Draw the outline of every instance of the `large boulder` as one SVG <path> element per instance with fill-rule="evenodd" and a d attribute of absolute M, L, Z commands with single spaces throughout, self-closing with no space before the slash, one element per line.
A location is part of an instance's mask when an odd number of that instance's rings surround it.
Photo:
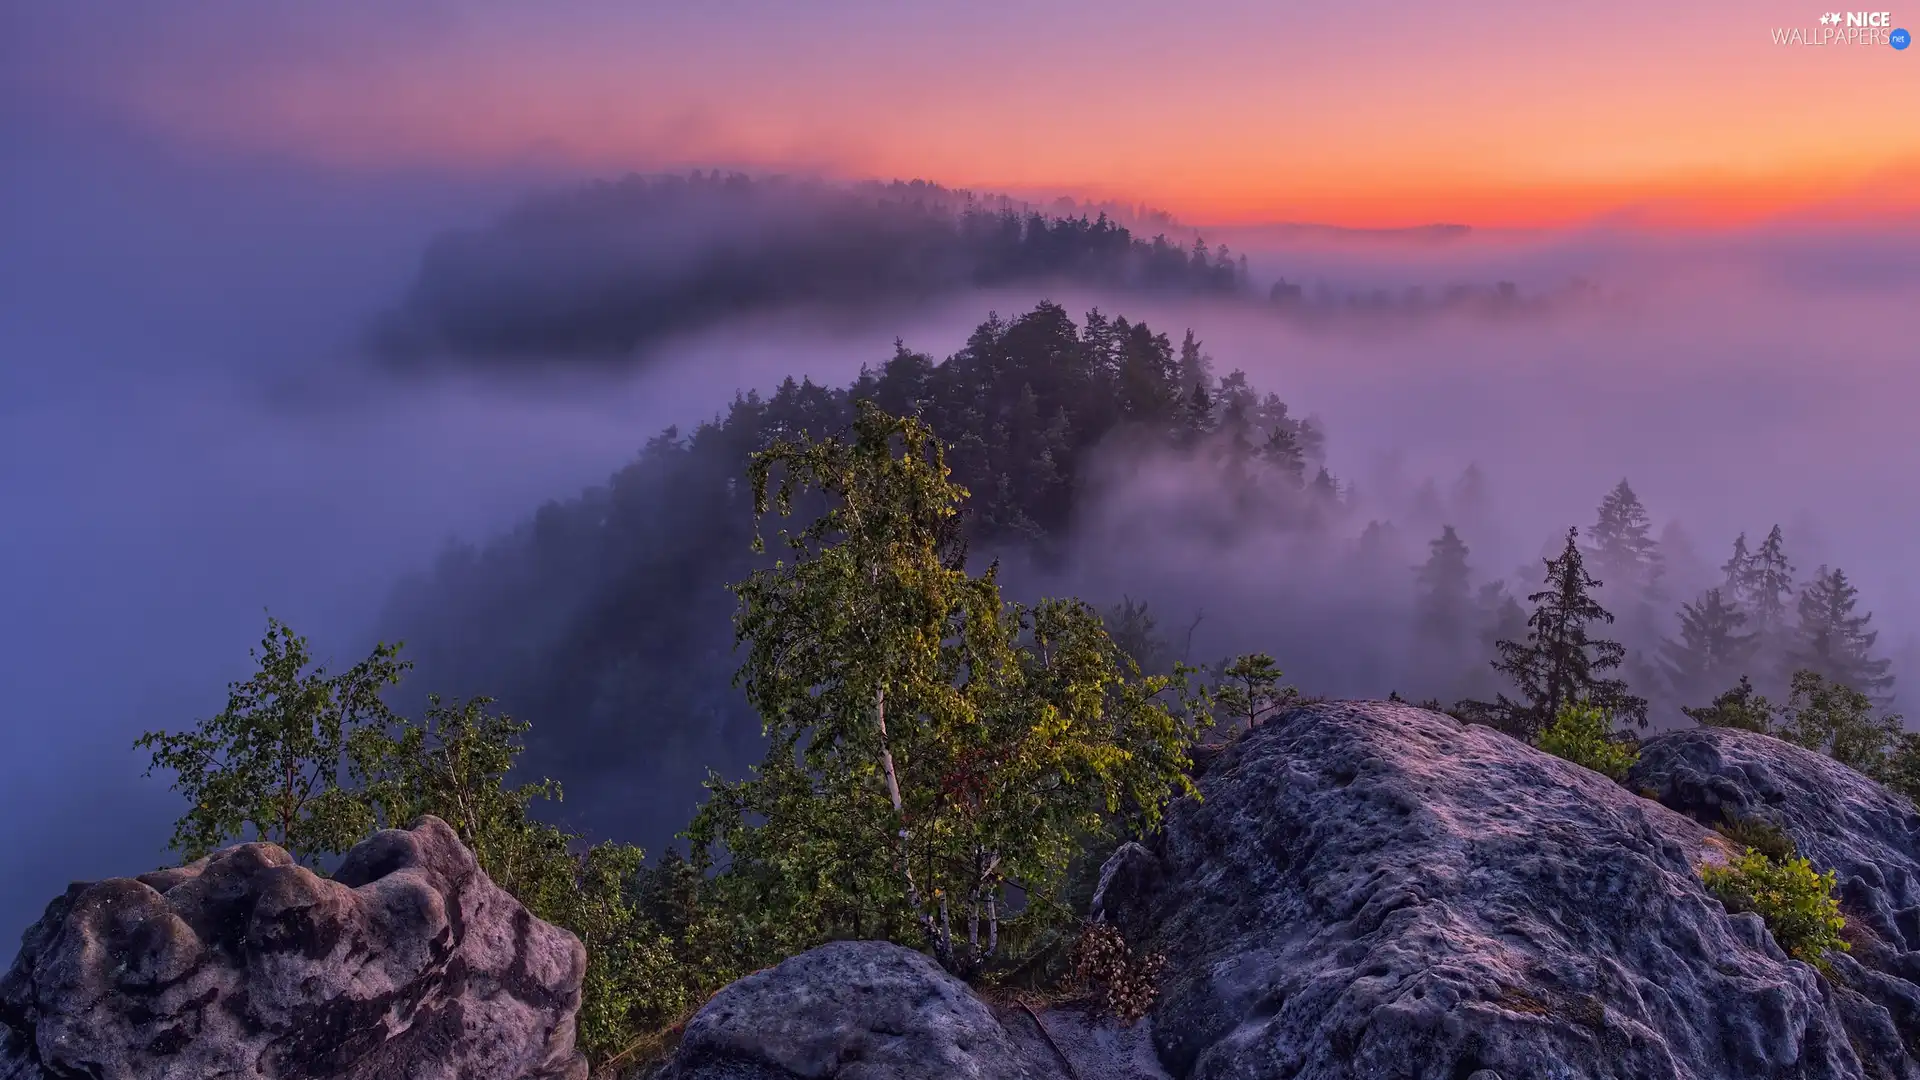
<path fill-rule="evenodd" d="M 731 984 L 701 1009 L 687 1025 L 678 1048 L 655 1080 L 1167 1080 L 1154 1057 L 1149 1027 L 1120 1028 L 1111 1021 L 1076 1009 L 1033 1010 L 1017 1005 L 990 1006 L 924 954 L 884 942 L 845 941 L 825 945 Z"/>
<path fill-rule="evenodd" d="M 1726 858 L 1728 845 L 1709 830 L 1600 776 L 1492 731 L 1419 709 L 1383 703 L 1333 703 L 1298 707 L 1239 738 L 1205 774 L 1202 800 L 1175 804 L 1163 835 L 1144 851 L 1124 850 L 1103 888 L 1139 945 L 1163 950 L 1171 962 L 1153 1024 L 1162 1062 L 1173 1076 L 1225 1080 L 1415 1080 L 1609 1080 L 1915 1077 L 1911 1065 L 1875 1060 L 1878 1048 L 1849 1039 L 1845 1004 L 1820 972 L 1781 953 L 1756 915 L 1731 915 L 1703 888 L 1697 868 Z"/>
<path fill-rule="evenodd" d="M 1920 814 L 1912 802 L 1830 758 L 1760 734 L 1723 728 L 1701 728 L 1662 735 L 1647 741 L 1627 783 L 1708 826 L 1761 822 L 1785 833 L 1817 869 L 1833 871 L 1851 952 L 1831 957 L 1834 981 L 1857 1043 L 1889 1063 L 1885 1076 L 1910 1076 L 1920 1072 L 1913 1057 L 1920 1047 Z"/>
<path fill-rule="evenodd" d="M 353 849 L 331 880 L 299 867 L 277 846 L 257 843 L 231 847 L 183 868 L 72 886 L 24 936 L 20 954 L 0 984 L 0 1080 L 270 1080 L 585 1080 L 587 1067 L 572 1045 L 586 954 L 576 937 L 539 920 L 490 881 L 445 822 L 427 817 L 410 830 L 385 830 Z"/>
<path fill-rule="evenodd" d="M 1043 1080 L 989 1007 L 925 955 L 884 942 L 846 941 L 825 945 L 738 981 L 721 991 L 687 1023 L 680 1045 L 659 1080 L 937 1080 Z"/>

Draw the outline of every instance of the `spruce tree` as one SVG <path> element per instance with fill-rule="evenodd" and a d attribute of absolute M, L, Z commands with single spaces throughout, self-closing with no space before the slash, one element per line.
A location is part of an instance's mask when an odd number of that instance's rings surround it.
<path fill-rule="evenodd" d="M 1622 636 L 1631 647 L 1627 665 L 1639 681 L 1652 681 L 1656 665 L 1650 662 L 1661 636 L 1657 613 L 1667 605 L 1663 586 L 1664 564 L 1658 544 L 1652 536 L 1650 515 L 1624 478 L 1601 500 L 1596 522 L 1589 535 L 1592 542 L 1586 553 L 1601 581 L 1609 583 L 1600 590 L 1608 608 L 1620 614 Z"/>
<path fill-rule="evenodd" d="M 1432 674 L 1437 685 L 1446 685 L 1454 692 L 1472 689 L 1460 685 L 1475 643 L 1475 613 L 1468 560 L 1469 550 L 1450 524 L 1429 545 L 1429 555 L 1425 563 L 1414 568 L 1416 586 L 1415 607 L 1415 636 L 1418 649 L 1417 664 Z"/>
<path fill-rule="evenodd" d="M 1516 685 L 1523 698 L 1517 702 L 1500 693 L 1492 703 L 1466 703 L 1472 710 L 1513 735 L 1531 740 L 1557 716 L 1563 706 L 1583 701 L 1617 717 L 1630 717 L 1639 727 L 1646 727 L 1648 702 L 1630 693 L 1625 681 L 1600 675 L 1623 665 L 1626 650 L 1620 643 L 1590 636 L 1591 623 L 1613 623 L 1613 617 L 1591 595 L 1602 584 L 1586 571 L 1576 528 L 1569 528 L 1565 547 L 1559 558 L 1546 560 L 1545 588 L 1527 598 L 1536 607 L 1529 618 L 1526 641 L 1499 640 L 1493 668 Z"/>
<path fill-rule="evenodd" d="M 1737 606 L 1746 606 L 1752 604 L 1754 597 L 1754 557 L 1749 550 L 1746 535 L 1743 530 L 1736 538 L 1731 555 L 1721 568 L 1724 578 L 1723 590 L 1726 599 Z"/>
<path fill-rule="evenodd" d="M 1497 654 L 1497 643 L 1502 640 L 1523 638 L 1527 632 L 1527 613 L 1509 590 L 1504 581 L 1485 582 L 1475 591 L 1473 609 L 1473 643 L 1476 655 Z M 1501 681 L 1491 668 L 1474 663 L 1468 665 L 1462 681 L 1463 700 L 1456 703 L 1454 711 L 1471 712 L 1476 705 L 1472 699 L 1492 697 L 1501 687 Z"/>
<path fill-rule="evenodd" d="M 1603 499 L 1598 509 L 1597 520 L 1589 535 L 1592 542 L 1586 553 L 1596 571 L 1606 576 L 1600 580 L 1613 582 L 1612 590 L 1627 599 L 1626 587 L 1645 588 L 1657 580 L 1661 561 L 1657 543 L 1651 535 L 1651 520 L 1645 508 L 1626 480 L 1622 479 Z"/>
<path fill-rule="evenodd" d="M 1792 576 L 1795 569 L 1784 554 L 1784 542 L 1781 528 L 1776 524 L 1751 558 L 1743 582 L 1746 593 L 1741 600 L 1750 610 L 1763 648 L 1776 644 L 1787 627 L 1788 608 L 1787 599 L 1793 592 Z"/>
<path fill-rule="evenodd" d="M 1331 473 L 1323 466 L 1318 471 L 1311 485 L 1312 490 L 1318 502 L 1328 507 L 1336 506 L 1339 501 L 1339 488 Z"/>
<path fill-rule="evenodd" d="M 1193 330 L 1189 328 L 1186 332 L 1180 347 L 1178 360 L 1179 376 L 1182 385 L 1188 387 L 1211 385 L 1213 381 L 1211 358 L 1201 351 L 1201 342 L 1196 339 Z"/>
<path fill-rule="evenodd" d="M 1660 650 L 1660 669 L 1676 698 L 1683 703 L 1699 702 L 1744 677 L 1756 643 L 1754 634 L 1740 632 L 1748 617 L 1730 601 L 1721 587 L 1708 590 L 1695 602 L 1681 607 L 1679 638 L 1663 641 Z"/>
<path fill-rule="evenodd" d="M 1279 471 L 1292 487 L 1297 489 L 1303 486 L 1306 462 L 1298 437 L 1289 425 L 1282 424 L 1272 428 L 1259 454 L 1270 465 Z"/>
<path fill-rule="evenodd" d="M 1182 423 L 1181 440 L 1183 444 L 1190 446 L 1197 444 L 1202 438 L 1213 430 L 1213 402 L 1204 382 L 1192 383 L 1182 400 Z"/>
<path fill-rule="evenodd" d="M 1855 614 L 1859 594 L 1840 569 L 1821 566 L 1798 599 L 1795 641 L 1787 656 L 1794 672 L 1812 671 L 1829 680 L 1873 698 L 1877 704 L 1887 704 L 1894 681 L 1889 660 L 1872 655 L 1879 631 L 1867 629 L 1873 613 Z"/>
<path fill-rule="evenodd" d="M 1424 564 L 1416 568 L 1416 633 L 1428 644 L 1453 647 L 1468 636 L 1472 601 L 1468 560 L 1469 550 L 1452 525 L 1446 525 L 1439 537 L 1429 542 L 1429 557 Z"/>

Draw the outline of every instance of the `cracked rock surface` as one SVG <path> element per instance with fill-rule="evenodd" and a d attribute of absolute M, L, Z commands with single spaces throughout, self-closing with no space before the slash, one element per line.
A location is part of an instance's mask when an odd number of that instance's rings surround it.
<path fill-rule="evenodd" d="M 1591 772 L 1490 730 L 1405 705 L 1346 701 L 1294 708 L 1235 741 L 1206 772 L 1202 800 L 1173 806 L 1165 833 L 1149 847 L 1117 852 L 1101 900 L 1131 940 L 1165 951 L 1171 961 L 1153 1026 L 1161 1060 L 1172 1077 L 1212 1080 L 1462 1080 L 1489 1072 L 1511 1080 L 1606 1080 L 1917 1077 L 1911 1060 L 1868 1034 L 1870 1005 L 1780 951 L 1755 915 L 1731 915 L 1702 887 L 1697 866 L 1726 858 L 1730 845 L 1697 822 Z M 1789 771 L 1811 766 L 1778 744 L 1753 751 Z"/>

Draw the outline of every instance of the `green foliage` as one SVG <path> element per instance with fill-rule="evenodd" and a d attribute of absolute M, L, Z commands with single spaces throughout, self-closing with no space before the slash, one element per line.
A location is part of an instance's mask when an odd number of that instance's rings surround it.
<path fill-rule="evenodd" d="M 1855 614 L 1859 594 L 1841 569 L 1822 566 L 1803 590 L 1796 605 L 1795 641 L 1788 654 L 1795 671 L 1813 671 L 1833 683 L 1842 684 L 1882 702 L 1888 701 L 1894 680 L 1889 659 L 1873 655 L 1879 632 L 1868 629 L 1873 613 Z"/>
<path fill-rule="evenodd" d="M 955 525 L 964 490 L 949 480 L 942 447 L 925 424 L 863 403 L 849 436 L 780 439 L 755 458 L 750 474 L 757 510 L 791 514 L 796 495 L 817 490 L 827 507 L 806 529 L 781 535 L 790 556 L 738 584 L 737 638 L 748 650 L 737 680 L 762 717 L 771 745 L 765 761 L 743 782 L 709 781 L 712 794 L 687 833 L 705 864 L 730 860 L 714 884 L 769 958 L 839 936 L 887 937 L 927 947 L 948 969 L 971 974 L 1000 957 L 1002 928 L 1031 937 L 1062 915 L 1053 899 L 1081 842 L 1106 831 L 1115 815 L 1138 828 L 1152 827 L 1168 797 L 1192 790 L 1185 774 L 1195 724 L 1184 693 L 1187 673 L 1142 677 L 1090 608 L 1075 601 L 1046 601 L 1032 608 L 1002 602 L 994 569 L 976 577 L 965 571 Z M 1016 919 L 1002 909 L 1011 887 L 1024 899 Z"/>
<path fill-rule="evenodd" d="M 1297 688 L 1280 684 L 1283 674 L 1269 654 L 1244 654 L 1219 666 L 1209 694 L 1215 720 L 1233 724 L 1237 728 L 1249 729 L 1259 726 L 1264 720 L 1296 703 L 1300 697 Z"/>
<path fill-rule="evenodd" d="M 1778 708 L 1764 696 L 1757 693 L 1748 677 L 1743 675 L 1736 686 L 1717 695 L 1707 707 L 1682 707 L 1682 713 L 1702 726 L 1728 727 L 1765 734 L 1772 734 L 1778 718 Z"/>
<path fill-rule="evenodd" d="M 1732 820 L 1716 827 L 1716 831 L 1744 849 L 1756 851 L 1776 862 L 1782 863 L 1797 856 L 1797 848 L 1791 837 L 1778 826 L 1763 819 L 1747 817 Z"/>
<path fill-rule="evenodd" d="M 1545 588 L 1527 597 L 1536 606 L 1529 620 L 1526 641 L 1504 639 L 1495 643 L 1498 656 L 1492 666 L 1518 688 L 1522 700 L 1511 700 L 1501 693 L 1494 702 L 1462 702 L 1462 710 L 1484 719 L 1518 737 L 1532 739 L 1557 718 L 1566 703 L 1584 699 L 1610 713 L 1632 717 L 1639 726 L 1646 726 L 1648 701 L 1630 693 L 1622 680 L 1601 675 L 1622 665 L 1627 651 L 1620 643 L 1591 636 L 1592 623 L 1612 623 L 1613 617 L 1591 595 L 1602 584 L 1586 572 L 1576 530 L 1570 528 L 1561 557 L 1546 560 Z"/>
<path fill-rule="evenodd" d="M 1562 707 L 1554 722 L 1542 731 L 1538 743 L 1539 749 L 1604 775 L 1617 782 L 1623 780 L 1627 772 L 1638 759 L 1638 752 L 1617 740 L 1612 730 L 1611 718 L 1604 710 L 1584 702 L 1572 702 Z"/>
<path fill-rule="evenodd" d="M 1846 923 L 1832 894 L 1836 875 L 1831 871 L 1816 873 L 1807 859 L 1792 857 L 1777 861 L 1751 848 L 1724 866 L 1704 866 L 1700 872 L 1706 885 L 1731 911 L 1760 913 L 1777 944 L 1793 957 L 1825 968 L 1825 954 L 1834 949 L 1846 951 L 1851 947 L 1839 936 Z"/>
<path fill-rule="evenodd" d="M 1324 462 L 1329 438 L 1321 426 L 1234 370 L 1205 384 L 1215 428 L 1191 447 L 1191 411 L 1177 403 L 1206 365 L 1164 330 L 1097 310 L 1080 317 L 1050 303 L 980 323 L 961 348 L 942 358 L 901 346 L 844 386 L 796 378 L 735 398 L 712 421 L 658 435 L 630 464 L 577 496 L 544 504 L 524 525 L 476 547 L 457 546 L 393 597 L 388 626 L 434 686 L 485 687 L 540 723 L 544 734 L 525 760 L 570 785 L 605 782 L 621 788 L 622 820 L 641 825 L 655 848 L 682 825 L 709 767 L 735 778 L 765 755 L 758 718 L 728 683 L 739 661 L 730 653 L 735 598 L 722 588 L 760 567 L 751 550 L 750 486 L 741 481 L 753 453 L 784 433 L 842 431 L 854 421 L 856 400 L 870 400 L 894 415 L 917 415 L 943 437 L 954 482 L 970 489 L 964 533 L 976 547 L 1057 549 L 1083 507 L 1097 450 L 1188 454 L 1195 469 L 1215 471 L 1240 517 L 1294 533 L 1315 527 L 1292 470 L 1300 463 L 1310 479 Z M 1182 653 L 1190 613 L 1160 619 L 1172 648 L 1135 653 L 1144 672 L 1165 675 Z M 1299 463 L 1270 461 L 1257 451 L 1278 430 L 1297 454 Z M 1144 644 L 1113 619 L 1114 636 L 1132 650 Z"/>
<path fill-rule="evenodd" d="M 366 660 L 335 676 L 314 666 L 307 640 L 269 616 L 267 631 L 253 657 L 259 668 L 250 679 L 230 684 L 226 708 L 188 732 L 146 732 L 134 747 L 152 752 L 146 775 L 163 768 L 176 774 L 172 785 L 191 805 L 175 826 L 169 845 L 191 861 L 229 841 L 250 836 L 278 844 L 303 862 L 345 851 L 374 828 L 375 812 L 356 792 L 366 763 L 348 752 L 365 734 L 381 732 L 397 721 L 379 696 L 409 665 L 397 660 L 398 646 L 379 645 Z"/>
<path fill-rule="evenodd" d="M 1876 779 L 1920 806 L 1920 734 L 1903 733 L 1893 745 Z"/>
<path fill-rule="evenodd" d="M 1851 687 L 1829 680 L 1813 670 L 1800 670 L 1793 675 L 1790 696 L 1775 734 L 1792 743 L 1826 754 L 1868 776 L 1878 775 L 1887 763 L 1889 752 L 1902 735 L 1899 715 L 1875 715 L 1874 703 L 1867 695 Z"/>
<path fill-rule="evenodd" d="M 399 827 L 430 814 L 444 819 L 471 849 L 487 875 L 539 917 L 574 932 L 587 947 L 589 961 L 578 1022 L 578 1045 L 595 1062 L 604 1060 L 643 1032 L 679 1016 L 718 985 L 715 967 L 687 963 L 682 942 L 693 938 L 693 920 L 681 919 L 672 936 L 650 908 L 647 887 L 685 866 L 684 862 L 646 869 L 641 849 L 611 842 L 586 846 L 583 838 L 535 819 L 529 811 L 535 799 L 559 799 L 559 787 L 550 781 L 514 786 L 507 783 L 529 726 L 488 710 L 489 698 L 475 698 L 455 706 L 434 697 L 418 723 L 389 712 L 379 695 L 407 670 L 395 646 L 379 645 L 366 661 L 335 677 L 313 666 L 307 640 L 271 619 L 253 677 L 230 687 L 228 708 L 189 731 L 149 733 L 136 746 L 154 751 L 151 767 L 172 769 L 192 806 L 176 825 L 173 845 L 190 859 L 249 835 L 281 844 L 307 861 L 346 850 L 381 827 Z"/>
<path fill-rule="evenodd" d="M 1662 641 L 1659 651 L 1661 673 L 1678 698 L 1691 701 L 1724 686 L 1752 661 L 1760 641 L 1756 634 L 1739 632 L 1749 618 L 1720 588 L 1708 589 L 1696 602 L 1681 606 L 1679 639 Z"/>

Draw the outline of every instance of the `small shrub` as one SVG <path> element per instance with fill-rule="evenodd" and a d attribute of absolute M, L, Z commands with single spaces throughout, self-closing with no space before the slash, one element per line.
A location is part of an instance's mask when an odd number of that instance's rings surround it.
<path fill-rule="evenodd" d="M 1832 871 L 1817 873 L 1806 858 L 1793 858 L 1777 861 L 1752 848 L 1725 866 L 1705 866 L 1701 872 L 1705 883 L 1730 911 L 1759 913 L 1777 943 L 1791 956 L 1826 969 L 1825 954 L 1832 949 L 1849 950 L 1849 945 L 1839 937 L 1846 924 L 1831 893 L 1836 879 Z"/>
<path fill-rule="evenodd" d="M 1920 734 L 1904 733 L 1894 744 L 1885 763 L 1875 776 L 1883 785 L 1920 805 Z"/>
<path fill-rule="evenodd" d="M 1158 979 L 1165 966 L 1165 957 L 1156 953 L 1135 957 L 1119 931 L 1108 923 L 1089 924 L 1082 933 L 1075 950 L 1075 978 L 1093 991 L 1099 1008 L 1129 1026 L 1145 1016 L 1158 996 Z"/>
<path fill-rule="evenodd" d="M 1780 710 L 1764 696 L 1757 693 L 1748 677 L 1743 675 L 1736 686 L 1716 696 L 1710 705 L 1701 707 L 1682 707 L 1681 712 L 1702 726 L 1726 727 L 1766 734 L 1772 734 L 1779 719 Z"/>
<path fill-rule="evenodd" d="M 1716 827 L 1716 831 L 1742 848 L 1758 851 L 1776 863 L 1783 863 L 1797 856 L 1797 848 L 1792 838 L 1776 825 L 1759 818 L 1737 818 Z"/>
<path fill-rule="evenodd" d="M 1600 708 L 1584 703 L 1564 705 L 1555 720 L 1541 733 L 1538 744 L 1539 749 L 1602 774 L 1616 781 L 1621 781 L 1638 758 L 1637 752 L 1614 739 L 1608 714 Z"/>

